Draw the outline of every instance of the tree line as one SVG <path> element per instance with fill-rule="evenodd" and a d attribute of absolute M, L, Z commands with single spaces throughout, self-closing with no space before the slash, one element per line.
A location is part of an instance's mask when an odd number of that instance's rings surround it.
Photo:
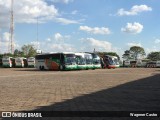
<path fill-rule="evenodd" d="M 138 57 L 145 59 L 149 59 L 153 61 L 155 61 L 160 60 L 160 51 L 154 52 L 149 53 L 146 58 L 146 53 L 143 47 L 137 46 L 133 46 L 128 50 L 124 51 L 124 55 L 123 53 L 122 57 L 124 60 L 129 59 L 127 60 L 132 59 L 136 60 L 140 58 Z M 5 54 L 6 56 L 19 57 L 24 57 L 28 58 L 29 57 L 33 57 L 37 54 L 37 50 L 35 49 L 33 45 L 29 44 L 27 45 L 23 45 L 20 50 L 16 49 L 15 49 L 13 54 L 9 53 L 4 54 L 0 54 L 0 58 L 2 58 Z M 117 57 L 120 61 L 120 56 L 115 52 L 98 52 L 96 53 L 100 56 L 107 55 L 113 56 L 117 56 Z"/>
<path fill-rule="evenodd" d="M 122 55 L 123 60 L 124 59 L 132 59 L 136 60 L 140 58 L 147 59 L 154 61 L 156 61 L 160 60 L 160 51 L 154 52 L 150 52 L 147 56 L 146 58 L 146 53 L 143 47 L 137 46 L 134 46 L 130 47 L 130 49 L 123 52 L 125 53 Z"/>
<path fill-rule="evenodd" d="M 4 56 L 18 57 L 24 57 L 28 58 L 29 57 L 33 57 L 37 54 L 37 50 L 35 49 L 33 45 L 27 44 L 29 45 L 23 45 L 20 50 L 16 49 L 15 49 L 13 54 L 9 53 L 0 54 L 0 58 L 2 58 Z"/>

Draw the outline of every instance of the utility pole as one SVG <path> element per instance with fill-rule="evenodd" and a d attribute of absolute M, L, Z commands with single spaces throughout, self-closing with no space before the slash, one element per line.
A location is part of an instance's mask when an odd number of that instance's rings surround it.
<path fill-rule="evenodd" d="M 11 0 L 11 5 L 10 18 L 10 53 L 13 54 L 14 50 L 14 17 L 13 8 L 14 0 Z"/>

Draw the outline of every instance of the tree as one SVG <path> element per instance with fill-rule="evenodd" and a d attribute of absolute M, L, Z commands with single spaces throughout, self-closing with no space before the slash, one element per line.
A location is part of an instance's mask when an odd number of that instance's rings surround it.
<path fill-rule="evenodd" d="M 144 56 L 145 54 L 144 48 L 143 48 L 139 46 L 132 46 L 129 51 L 130 51 L 131 54 L 135 60 L 137 60 L 139 56 Z"/>
<path fill-rule="evenodd" d="M 148 54 L 147 58 L 153 61 L 155 61 L 160 60 L 160 52 L 152 52 Z"/>
<path fill-rule="evenodd" d="M 34 45 L 27 44 L 29 45 L 23 45 L 21 49 L 23 54 L 24 54 L 25 57 L 32 57 L 36 55 L 36 49 L 32 46 Z"/>
<path fill-rule="evenodd" d="M 132 54 L 131 56 L 130 50 L 127 50 L 123 52 L 125 53 L 122 55 L 123 60 L 124 59 L 128 59 L 126 60 L 130 59 L 133 59 Z"/>

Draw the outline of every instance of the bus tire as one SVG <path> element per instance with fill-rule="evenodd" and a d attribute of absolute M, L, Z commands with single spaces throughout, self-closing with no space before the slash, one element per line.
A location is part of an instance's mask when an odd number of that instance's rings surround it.
<path fill-rule="evenodd" d="M 42 70 L 44 70 L 44 66 L 42 66 Z"/>
<path fill-rule="evenodd" d="M 41 66 L 39 66 L 39 70 L 42 70 Z"/>
<path fill-rule="evenodd" d="M 44 66 L 40 66 L 39 68 L 41 71 L 44 70 Z"/>

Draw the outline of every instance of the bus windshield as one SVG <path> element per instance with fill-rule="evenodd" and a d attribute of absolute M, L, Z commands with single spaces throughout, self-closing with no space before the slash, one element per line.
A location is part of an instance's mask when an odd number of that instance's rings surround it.
<path fill-rule="evenodd" d="M 116 65 L 118 65 L 119 64 L 118 59 L 114 58 L 113 60 Z"/>
<path fill-rule="evenodd" d="M 114 60 L 113 62 L 112 57 L 111 59 L 109 56 L 108 61 L 110 65 L 115 65 Z"/>
<path fill-rule="evenodd" d="M 65 57 L 65 64 L 68 65 L 75 65 L 76 63 L 75 55 L 71 54 L 66 54 Z"/>

